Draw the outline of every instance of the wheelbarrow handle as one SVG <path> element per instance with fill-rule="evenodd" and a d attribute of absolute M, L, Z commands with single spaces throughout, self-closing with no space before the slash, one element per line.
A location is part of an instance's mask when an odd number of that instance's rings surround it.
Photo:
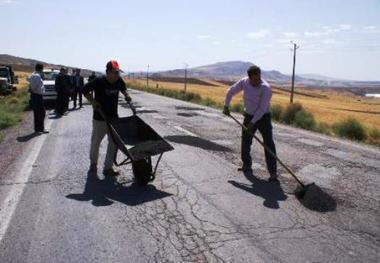
<path fill-rule="evenodd" d="M 136 109 L 133 105 L 131 101 L 127 102 L 127 103 L 131 109 L 133 114 L 134 115 L 138 114 L 137 113 Z"/>

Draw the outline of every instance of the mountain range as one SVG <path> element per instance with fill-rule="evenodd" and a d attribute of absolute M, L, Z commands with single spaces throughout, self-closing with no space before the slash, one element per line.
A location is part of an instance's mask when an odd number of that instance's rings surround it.
<path fill-rule="evenodd" d="M 76 67 L 67 66 L 59 64 L 54 64 L 37 60 L 19 57 L 6 54 L 0 54 L 0 65 L 8 65 L 12 66 L 14 70 L 21 71 L 25 71 L 29 72 L 34 70 L 34 66 L 38 63 L 40 63 L 44 65 L 44 67 L 58 69 L 64 66 L 66 67 L 73 68 L 78 68 Z M 83 76 L 88 76 L 91 74 L 92 70 L 80 68 Z"/>
<path fill-rule="evenodd" d="M 213 64 L 197 67 L 187 69 L 187 76 L 191 78 L 210 79 L 226 81 L 235 81 L 247 75 L 246 70 L 254 63 L 239 61 L 230 61 L 226 62 L 221 62 Z M 380 81 L 357 81 L 345 80 L 313 74 L 304 74 L 302 75 L 296 75 L 295 81 L 297 86 L 314 87 L 333 87 L 337 88 L 340 87 L 345 88 L 376 87 L 380 87 Z M 273 84 L 287 86 L 291 84 L 292 75 L 287 75 L 275 70 L 262 70 L 262 77 L 269 82 Z M 176 69 L 174 70 L 162 71 L 152 74 L 152 77 L 170 77 L 183 78 L 185 73 L 185 69 Z"/>
<path fill-rule="evenodd" d="M 241 61 L 230 61 L 226 62 L 220 62 L 213 64 L 186 69 L 188 78 L 201 79 L 208 79 L 217 80 L 225 82 L 233 82 L 245 76 L 247 69 L 254 63 Z M 299 74 L 301 75 L 296 75 L 295 82 L 297 86 L 320 88 L 337 88 L 356 89 L 361 88 L 365 90 L 375 91 L 380 90 L 380 81 L 357 81 L 345 80 L 313 74 Z M 4 64 L 13 66 L 15 70 L 26 71 L 33 71 L 35 63 L 42 63 L 45 67 L 58 68 L 62 67 L 64 65 L 49 63 L 33 59 L 24 58 L 5 54 L 0 54 L 0 65 Z M 276 70 L 262 70 L 262 77 L 271 84 L 282 86 L 290 86 L 291 82 L 291 75 L 284 74 Z M 174 69 L 176 70 L 160 71 L 149 74 L 153 78 L 184 78 L 185 69 Z M 89 69 L 81 69 L 83 75 L 87 76 L 93 71 Z M 145 75 L 143 72 L 136 72 L 136 75 Z M 73 69 L 77 67 L 69 67 Z"/>

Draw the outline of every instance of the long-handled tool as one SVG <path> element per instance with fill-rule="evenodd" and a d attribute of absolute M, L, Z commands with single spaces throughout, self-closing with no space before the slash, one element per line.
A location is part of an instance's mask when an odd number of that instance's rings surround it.
<path fill-rule="evenodd" d="M 299 180 L 299 179 L 292 170 L 279 159 L 276 154 L 271 151 L 256 135 L 250 132 L 250 133 L 257 142 L 268 152 L 284 167 L 287 171 L 297 182 L 300 186 L 295 192 L 295 195 L 299 198 L 303 198 L 306 192 L 310 187 L 315 185 L 314 183 L 308 184 L 306 185 Z M 233 116 L 229 114 L 228 116 L 229 116 L 247 132 L 249 132 L 249 130 L 245 125 L 240 122 Z"/>

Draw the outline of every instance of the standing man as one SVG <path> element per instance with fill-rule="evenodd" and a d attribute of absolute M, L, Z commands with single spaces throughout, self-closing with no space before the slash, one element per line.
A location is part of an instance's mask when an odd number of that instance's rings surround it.
<path fill-rule="evenodd" d="M 95 79 L 96 77 L 96 76 L 95 72 L 92 72 L 90 76 L 88 78 L 88 82 L 89 82 Z"/>
<path fill-rule="evenodd" d="M 69 98 L 72 93 L 73 88 L 72 87 L 70 76 L 68 76 L 68 72 L 66 68 L 62 67 L 60 70 L 60 72 L 57 76 L 55 82 L 55 88 L 57 92 L 57 103 L 56 112 L 57 116 L 61 116 L 68 110 Z"/>
<path fill-rule="evenodd" d="M 241 152 L 241 157 L 243 164 L 239 171 L 251 171 L 252 161 L 250 153 L 253 135 L 258 130 L 262 135 L 264 143 L 272 153 L 276 154 L 276 150 L 273 138 L 272 126 L 271 122 L 270 103 L 272 95 L 272 91 L 270 86 L 268 83 L 261 79 L 261 71 L 259 67 L 254 65 L 247 70 L 248 77 L 243 78 L 234 84 L 227 92 L 223 114 L 230 115 L 229 107 L 232 97 L 242 91 L 243 91 L 244 110 L 244 124 L 248 129 L 247 131 L 243 129 L 242 131 Z M 265 150 L 265 157 L 268 171 L 270 175 L 269 181 L 278 182 L 277 175 L 277 163 L 276 158 L 272 156 L 269 152 Z"/>
<path fill-rule="evenodd" d="M 46 115 L 43 98 L 43 94 L 45 90 L 42 77 L 43 75 L 43 64 L 35 64 L 35 70 L 30 77 L 29 80 L 30 85 L 29 90 L 31 94 L 30 101 L 31 106 L 33 110 L 34 116 L 34 128 L 35 132 L 40 134 L 45 133 L 49 133 L 49 131 L 45 130 L 44 125 L 44 119 Z"/>
<path fill-rule="evenodd" d="M 131 99 L 127 92 L 125 83 L 120 76 L 120 69 L 117 61 L 113 60 L 107 63 L 106 68 L 106 76 L 96 78 L 85 85 L 83 91 L 84 95 L 94 107 L 93 116 L 93 126 L 90 151 L 90 172 L 96 173 L 100 144 L 106 134 L 108 137 L 108 144 L 103 173 L 106 176 L 115 176 L 119 174 L 119 172 L 113 169 L 113 162 L 116 151 L 116 147 L 107 131 L 107 126 L 105 120 L 99 112 L 98 109 L 104 114 L 107 120 L 112 121 L 118 119 L 118 103 L 119 91 L 123 94 L 127 102 L 131 102 Z"/>
<path fill-rule="evenodd" d="M 77 98 L 79 94 L 79 108 L 82 108 L 82 97 L 84 84 L 84 80 L 82 76 L 80 74 L 80 69 L 76 69 L 75 71 L 75 75 L 73 77 L 73 84 L 74 88 L 73 99 L 74 106 L 73 107 L 75 110 L 77 103 Z"/>

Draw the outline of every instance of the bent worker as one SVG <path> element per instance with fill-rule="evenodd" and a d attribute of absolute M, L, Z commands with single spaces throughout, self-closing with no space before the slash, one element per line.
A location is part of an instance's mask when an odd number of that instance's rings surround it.
<path fill-rule="evenodd" d="M 242 167 L 237 170 L 241 171 L 252 171 L 252 159 L 250 154 L 253 137 L 257 129 L 262 135 L 264 144 L 272 153 L 276 154 L 276 150 L 273 138 L 272 126 L 271 122 L 270 103 L 272 95 L 272 91 L 270 85 L 265 81 L 261 79 L 261 71 L 258 66 L 252 65 L 247 71 L 248 76 L 235 83 L 227 92 L 223 113 L 227 115 L 230 115 L 229 107 L 232 97 L 242 91 L 243 91 L 244 110 L 244 126 L 248 128 L 247 130 L 242 129 L 241 152 Z M 276 158 L 269 153 L 269 151 L 265 150 L 265 158 L 268 171 L 270 175 L 269 181 L 278 182 L 277 175 L 277 163 Z"/>
<path fill-rule="evenodd" d="M 116 146 L 112 140 L 111 136 L 107 131 L 107 126 L 102 114 L 104 114 L 105 118 L 110 121 L 118 120 L 118 103 L 119 91 L 123 94 L 127 102 L 131 102 L 131 99 L 127 92 L 126 86 L 120 75 L 120 69 L 117 61 L 108 61 L 106 68 L 106 76 L 98 77 L 85 85 L 83 91 L 84 95 L 94 107 L 93 116 L 93 126 L 90 151 L 90 172 L 96 173 L 100 144 L 106 134 L 108 138 L 108 144 L 106 156 L 104 164 L 103 173 L 106 176 L 115 176 L 119 175 L 119 172 L 113 169 L 113 162 L 116 151 Z"/>

